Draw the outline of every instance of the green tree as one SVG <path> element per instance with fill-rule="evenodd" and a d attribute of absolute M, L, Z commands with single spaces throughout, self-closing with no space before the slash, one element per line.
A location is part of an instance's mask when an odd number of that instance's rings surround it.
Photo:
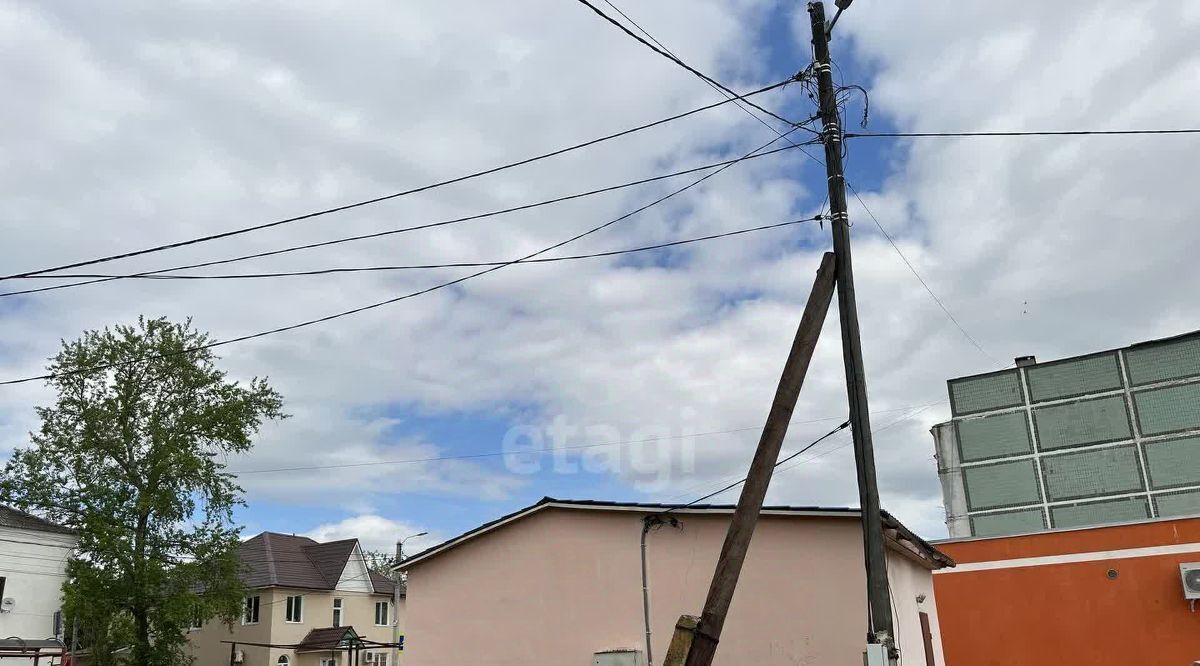
<path fill-rule="evenodd" d="M 238 555 L 240 529 L 233 524 L 233 508 L 242 503 L 242 490 L 225 470 L 228 455 L 247 452 L 263 420 L 284 418 L 281 396 L 263 379 L 233 382 L 216 365 L 210 337 L 186 323 L 140 318 L 136 324 L 86 332 L 80 339 L 63 343 L 61 351 L 50 360 L 48 385 L 58 394 L 54 406 L 37 408 L 42 424 L 30 447 L 14 452 L 0 476 L 0 500 L 36 512 L 79 531 L 79 556 L 68 565 L 68 578 L 64 586 L 64 611 L 79 624 L 101 663 L 109 662 L 112 650 L 128 644 L 136 666 L 176 666 L 187 661 L 183 651 L 186 630 L 195 618 L 235 621 L 242 596 Z"/>

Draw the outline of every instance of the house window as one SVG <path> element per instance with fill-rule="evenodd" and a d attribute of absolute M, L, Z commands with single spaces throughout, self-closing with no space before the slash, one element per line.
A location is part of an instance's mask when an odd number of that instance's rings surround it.
<path fill-rule="evenodd" d="M 287 654 L 283 654 L 278 657 L 277 662 L 278 666 L 290 666 L 290 659 Z"/>
<path fill-rule="evenodd" d="M 369 652 L 364 655 L 366 666 L 387 666 L 388 654 L 385 652 Z"/>
<path fill-rule="evenodd" d="M 386 626 L 389 624 L 390 608 L 390 602 L 383 601 L 375 603 L 375 626 Z"/>
<path fill-rule="evenodd" d="M 303 596 L 288 596 L 286 599 L 285 621 L 289 623 L 298 623 L 302 622 L 302 614 Z"/>
<path fill-rule="evenodd" d="M 194 630 L 198 630 L 202 628 L 204 620 L 202 607 L 198 603 L 193 609 L 190 620 L 190 629 Z"/>
<path fill-rule="evenodd" d="M 335 598 L 333 601 L 333 612 L 332 627 L 338 627 L 342 626 L 343 608 L 343 598 Z"/>
<path fill-rule="evenodd" d="M 243 624 L 256 624 L 259 622 L 260 600 L 259 596 L 245 597 L 244 613 L 243 616 Z"/>
<path fill-rule="evenodd" d="M 52 627 L 52 635 L 56 638 L 61 638 L 63 635 L 63 617 L 61 609 L 53 612 Z"/>
<path fill-rule="evenodd" d="M 320 660 L 320 666 L 337 666 L 337 658 L 333 656 L 329 657 L 322 657 Z"/>

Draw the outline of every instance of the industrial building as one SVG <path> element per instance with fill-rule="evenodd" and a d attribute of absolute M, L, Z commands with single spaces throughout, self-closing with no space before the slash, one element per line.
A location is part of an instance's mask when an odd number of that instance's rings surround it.
<path fill-rule="evenodd" d="M 1031 357 L 1017 359 L 1016 368 L 948 380 L 953 419 L 932 428 L 950 537 L 994 536 L 1200 514 L 1200 331 L 1175 337 L 1039 364 Z"/>

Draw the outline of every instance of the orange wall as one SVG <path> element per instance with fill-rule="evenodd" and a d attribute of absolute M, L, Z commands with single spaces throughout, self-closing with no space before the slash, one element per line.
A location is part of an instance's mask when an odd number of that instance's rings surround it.
<path fill-rule="evenodd" d="M 1200 608 L 1193 614 L 1183 595 L 1178 563 L 1200 561 L 1200 552 L 1134 557 L 1105 557 L 1103 551 L 1200 543 L 1200 518 L 1020 536 L 941 543 L 937 546 L 962 565 L 987 562 L 999 563 L 1016 558 L 1042 557 L 1097 552 L 1096 560 L 969 571 L 944 570 L 933 577 L 946 666 L 1057 666 L 1080 663 L 1089 666 L 1172 665 L 1189 666 L 1200 658 Z M 1117 572 L 1116 578 L 1108 578 L 1109 569 Z"/>

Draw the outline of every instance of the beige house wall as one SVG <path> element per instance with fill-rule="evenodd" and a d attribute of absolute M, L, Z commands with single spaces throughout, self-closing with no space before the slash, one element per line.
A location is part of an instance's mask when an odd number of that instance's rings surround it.
<path fill-rule="evenodd" d="M 332 591 L 279 588 L 264 588 L 251 592 L 260 596 L 259 622 L 254 625 L 235 624 L 232 628 L 212 620 L 199 630 L 189 632 L 190 653 L 195 659 L 195 666 L 229 666 L 230 645 L 220 641 L 236 640 L 255 643 L 292 644 L 300 642 L 310 630 L 331 627 L 333 619 L 333 598 L 343 598 L 343 613 L 342 626 L 353 626 L 360 637 L 379 642 L 391 642 L 393 627 L 374 625 L 375 602 L 380 601 L 392 602 L 391 596 L 339 590 Z M 288 654 L 291 666 L 318 666 L 320 658 L 329 654 L 297 654 L 292 650 L 247 646 L 238 646 L 245 654 L 244 666 L 277 666 L 279 655 Z M 301 623 L 286 623 L 286 597 L 303 594 L 303 610 Z M 398 616 L 401 635 L 405 632 L 404 601 L 402 597 Z M 348 666 L 342 654 L 339 658 L 339 666 Z M 388 649 L 377 650 L 390 653 Z"/>
<path fill-rule="evenodd" d="M 460 666 L 467 663 L 494 666 L 589 666 L 596 650 L 645 647 L 639 549 L 643 512 L 618 510 L 572 510 L 548 508 L 413 566 L 409 571 L 406 663 L 415 666 Z M 861 526 L 857 518 L 767 516 L 760 520 L 723 633 L 716 663 L 726 666 L 793 666 L 797 664 L 861 664 L 866 622 Z M 650 533 L 647 542 L 654 658 L 660 662 L 679 614 L 700 612 L 730 516 L 680 513 L 681 529 L 664 526 Z M 890 569 L 897 586 L 895 597 L 905 666 L 924 664 L 916 594 L 928 595 L 921 607 L 935 617 L 930 572 L 897 553 L 890 553 Z"/>

